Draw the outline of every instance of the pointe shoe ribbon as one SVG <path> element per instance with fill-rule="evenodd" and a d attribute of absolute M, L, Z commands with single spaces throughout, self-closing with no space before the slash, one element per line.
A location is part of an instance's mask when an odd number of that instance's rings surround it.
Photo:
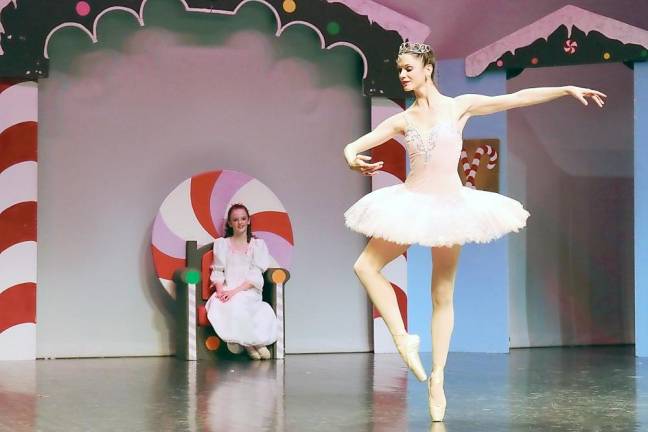
<path fill-rule="evenodd" d="M 419 355 L 420 338 L 416 335 L 404 334 L 406 335 L 399 335 L 395 337 L 395 342 L 397 349 L 407 366 L 414 374 L 419 381 L 425 381 L 427 378 L 426 374 L 421 362 Z"/>
<path fill-rule="evenodd" d="M 432 390 L 432 385 L 440 385 L 443 392 L 443 374 L 431 372 L 430 376 L 428 380 L 429 402 L 429 410 L 432 421 L 437 422 L 443 421 L 445 413 L 446 406 L 445 395 L 443 395 L 443 400 L 438 404 L 433 397 Z"/>

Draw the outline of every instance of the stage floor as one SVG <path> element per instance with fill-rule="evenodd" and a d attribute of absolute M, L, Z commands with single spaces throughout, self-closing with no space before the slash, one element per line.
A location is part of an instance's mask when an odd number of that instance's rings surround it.
<path fill-rule="evenodd" d="M 648 359 L 635 359 L 632 347 L 597 347 L 593 348 L 546 348 L 513 350 L 509 355 L 451 353 L 446 371 L 447 414 L 445 423 L 432 425 L 428 418 L 426 385 L 407 375 L 398 355 L 389 354 L 290 355 L 283 361 L 253 362 L 245 360 L 230 361 L 184 362 L 168 357 L 54 360 L 30 362 L 0 362 L 0 431 L 34 431 L 221 431 L 225 432 L 252 431 L 448 431 L 648 431 Z M 423 353 L 423 361 L 429 367 L 430 353 Z"/>

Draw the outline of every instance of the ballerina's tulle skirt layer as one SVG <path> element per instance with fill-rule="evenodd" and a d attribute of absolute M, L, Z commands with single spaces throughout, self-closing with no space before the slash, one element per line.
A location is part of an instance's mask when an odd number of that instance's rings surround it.
<path fill-rule="evenodd" d="M 462 186 L 451 194 L 438 194 L 413 192 L 404 183 L 377 190 L 366 195 L 344 213 L 346 227 L 370 237 L 377 237 L 400 244 L 418 244 L 432 247 L 471 243 L 485 243 L 501 237 L 510 232 L 516 232 L 525 226 L 529 214 L 518 201 L 496 193 L 476 190 Z"/>

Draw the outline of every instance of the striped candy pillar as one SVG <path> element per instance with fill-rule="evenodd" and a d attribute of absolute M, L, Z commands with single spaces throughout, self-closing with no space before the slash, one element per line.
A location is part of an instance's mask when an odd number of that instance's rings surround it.
<path fill-rule="evenodd" d="M 386 186 L 390 186 L 404 182 L 406 177 L 406 151 L 401 137 L 397 137 L 372 150 L 372 160 L 384 162 L 383 169 L 372 177 L 372 190 L 376 190 Z M 387 265 L 383 270 L 384 276 L 390 281 L 397 297 L 401 314 L 406 327 L 408 326 L 407 317 L 407 260 L 405 254 Z M 373 97 L 371 101 L 371 117 L 372 129 L 387 118 L 405 109 L 405 101 L 378 97 Z M 373 310 L 374 332 L 374 353 L 381 353 L 396 352 L 392 339 L 379 313 L 374 306 Z"/>
<path fill-rule="evenodd" d="M 197 342 L 196 338 L 197 334 L 197 302 L 196 298 L 197 288 L 196 284 L 190 283 L 188 285 L 187 310 L 187 339 L 188 343 L 187 352 L 187 360 L 197 360 Z"/>
<path fill-rule="evenodd" d="M 0 81 L 0 360 L 24 360 L 35 359 L 36 352 L 35 335 L 36 309 L 36 244 L 37 188 L 37 83 L 32 81 Z"/>
<path fill-rule="evenodd" d="M 198 248 L 196 241 L 187 241 L 186 246 L 186 267 L 177 270 L 174 275 L 176 299 L 176 318 L 177 322 L 176 339 L 176 355 L 180 358 L 187 360 L 209 359 L 213 357 L 212 351 L 217 350 L 220 345 L 220 341 L 209 326 L 202 322 L 207 317 L 200 318 L 201 314 L 206 312 L 204 308 L 205 304 L 203 297 L 204 281 L 208 282 L 211 259 L 206 262 L 205 257 L 211 258 L 212 245 L 208 244 Z"/>
<path fill-rule="evenodd" d="M 278 283 L 276 286 L 276 311 L 278 323 L 278 335 L 276 345 L 275 354 L 275 358 L 279 359 L 283 359 L 285 356 L 285 333 L 284 324 L 285 320 L 284 316 L 283 289 L 283 283 Z"/>
<path fill-rule="evenodd" d="M 285 358 L 285 334 L 284 295 L 284 284 L 289 280 L 290 276 L 287 270 L 280 268 L 272 268 L 267 270 L 265 277 L 266 285 L 271 284 L 275 286 L 272 294 L 272 298 L 267 298 L 265 293 L 263 299 L 274 305 L 275 310 L 278 322 L 277 340 L 274 347 L 274 358 L 281 359 Z"/>

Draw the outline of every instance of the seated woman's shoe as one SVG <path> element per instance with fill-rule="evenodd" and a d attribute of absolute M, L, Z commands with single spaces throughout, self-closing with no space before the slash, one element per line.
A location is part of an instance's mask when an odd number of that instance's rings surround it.
<path fill-rule="evenodd" d="M 425 381 L 427 377 L 418 353 L 420 342 L 420 338 L 416 335 L 403 334 L 395 336 L 394 339 L 396 347 L 399 353 L 408 367 L 414 374 L 419 381 Z"/>
<path fill-rule="evenodd" d="M 429 411 L 433 422 L 442 422 L 444 418 L 446 407 L 446 401 L 443 386 L 444 377 L 442 372 L 432 372 L 428 380 L 429 402 Z"/>
<path fill-rule="evenodd" d="M 233 354 L 240 354 L 243 350 L 243 349 L 240 344 L 229 342 L 227 344 L 227 350 Z"/>
<path fill-rule="evenodd" d="M 256 347 L 256 349 L 262 359 L 267 360 L 267 359 L 271 359 L 272 356 L 270 351 L 267 347 L 263 346 L 259 347 Z"/>
<path fill-rule="evenodd" d="M 260 354 L 254 347 L 250 346 L 251 347 L 246 347 L 246 350 L 250 358 L 254 360 L 259 360 L 261 359 L 261 355 Z"/>

